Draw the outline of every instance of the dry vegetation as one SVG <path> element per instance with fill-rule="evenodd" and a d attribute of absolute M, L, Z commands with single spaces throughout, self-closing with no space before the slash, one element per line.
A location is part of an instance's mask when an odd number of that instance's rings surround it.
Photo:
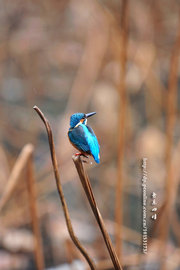
<path fill-rule="evenodd" d="M 180 128 L 179 106 L 180 102 L 178 90 L 180 71 L 180 6 L 178 0 L 133 0 L 109 1 L 83 0 L 8 1 L 0 0 L 0 122 L 1 126 L 0 163 L 0 270 L 12 270 L 51 269 L 58 265 L 60 270 L 66 265 L 67 269 L 88 269 L 88 263 L 91 269 L 122 269 L 148 269 L 177 270 L 180 266 L 180 206 L 179 202 L 180 156 Z M 75 151 L 69 143 L 67 136 L 70 115 L 76 111 L 83 112 L 97 111 L 97 115 L 88 121 L 95 131 L 101 146 L 101 163 L 97 167 L 91 159 L 87 164 L 82 164 L 80 159 L 72 158 Z M 142 189 L 141 185 L 142 173 L 141 166 L 143 157 L 147 157 L 147 169 L 148 173 L 147 190 L 148 252 L 145 256 L 142 252 Z M 53 165 L 59 167 L 59 175 L 56 169 L 54 177 L 47 137 L 44 126 L 33 109 L 34 104 L 40 107 L 50 122 L 53 133 L 57 159 Z M 157 220 L 152 220 L 152 192 L 157 193 Z M 59 203 L 58 188 L 62 206 Z"/>

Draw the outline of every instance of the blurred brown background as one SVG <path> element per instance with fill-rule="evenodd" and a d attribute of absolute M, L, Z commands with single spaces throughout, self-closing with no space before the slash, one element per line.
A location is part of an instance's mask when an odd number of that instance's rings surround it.
<path fill-rule="evenodd" d="M 34 104 L 39 106 L 50 121 L 54 136 L 62 184 L 76 234 L 93 259 L 100 264 L 98 269 L 113 269 L 105 246 L 79 181 L 71 156 L 76 150 L 72 148 L 67 137 L 70 115 L 75 112 L 98 112 L 95 116 L 88 120 L 88 124 L 94 129 L 101 147 L 101 163 L 97 166 L 92 159 L 86 166 L 99 208 L 114 243 L 119 242 L 120 259 L 124 269 L 180 269 L 179 243 L 180 233 L 179 177 L 180 147 L 179 102 L 178 81 L 180 72 L 179 59 L 180 33 L 179 14 L 180 2 L 174 0 L 114 1 L 76 0 L 66 1 L 62 0 L 26 1 L 19 0 L 9 1 L 0 0 L 0 7 L 0 147 L 0 198 L 2 198 L 14 165 L 24 145 L 31 143 L 35 146 L 34 160 L 38 213 L 43 246 L 45 267 L 52 269 L 59 264 L 59 269 L 86 269 L 86 265 L 69 238 L 57 192 L 52 168 L 46 132 L 42 123 L 33 109 Z M 37 269 L 34 257 L 34 244 L 28 200 L 25 169 L 23 170 L 18 183 L 0 213 L 0 269 Z M 141 164 L 144 157 L 148 157 L 147 166 L 148 175 L 147 186 L 147 217 L 149 238 L 147 255 L 142 255 L 142 190 L 141 183 L 142 175 Z M 151 192 L 157 193 L 157 221 L 152 220 Z M 120 224 L 119 231 L 121 235 L 119 241 L 116 232 L 116 222 Z M 61 268 L 64 263 L 67 268 Z"/>

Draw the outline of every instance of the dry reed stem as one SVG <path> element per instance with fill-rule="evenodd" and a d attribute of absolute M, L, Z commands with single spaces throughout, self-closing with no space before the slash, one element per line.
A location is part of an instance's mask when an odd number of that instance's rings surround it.
<path fill-rule="evenodd" d="M 167 117 L 166 140 L 166 148 L 165 159 L 167 171 L 166 181 L 165 186 L 166 184 L 166 193 L 164 202 L 158 212 L 158 220 L 154 224 L 152 232 L 152 236 L 159 232 L 161 234 L 159 235 L 161 250 L 160 248 L 161 256 L 161 269 L 166 270 L 166 264 L 165 259 L 163 262 L 164 255 L 166 255 L 166 244 L 167 242 L 170 223 L 172 213 L 173 213 L 174 209 L 172 209 L 174 203 L 175 189 L 177 189 L 177 184 L 175 181 L 175 175 L 173 171 L 172 157 L 173 139 L 173 133 L 176 117 L 176 109 L 177 91 L 178 69 L 178 65 L 180 50 L 180 32 L 178 32 L 178 36 L 173 48 L 171 57 L 170 66 L 168 91 L 167 96 L 166 111 Z M 152 244 L 152 240 L 150 240 L 148 245 Z M 180 24 L 178 29 L 180 31 Z"/>
<path fill-rule="evenodd" d="M 27 169 L 27 179 L 28 185 L 29 199 L 31 218 L 34 236 L 35 245 L 35 249 L 34 251 L 35 255 L 35 259 L 37 267 L 38 270 L 43 270 L 44 268 L 44 262 L 43 251 L 41 241 L 41 235 L 39 230 L 39 226 L 37 210 L 36 204 L 35 187 L 33 171 L 32 166 L 32 155 L 34 151 L 34 146 L 30 144 L 26 144 L 23 148 L 15 164 L 11 173 L 5 190 L 2 196 L 0 203 L 0 210 L 1 212 L 3 208 L 7 202 L 8 202 L 17 186 L 19 182 L 20 178 L 21 175 L 24 169 Z"/>
<path fill-rule="evenodd" d="M 171 207 L 171 214 L 173 222 L 171 222 L 172 229 L 174 234 L 175 234 L 176 239 L 178 242 L 179 244 L 179 234 L 180 226 L 178 222 L 176 210 L 174 206 L 177 196 L 179 180 L 179 167 L 180 159 L 178 154 L 179 152 L 180 146 L 180 142 L 177 147 L 176 153 L 173 157 L 173 175 L 174 183 L 171 196 L 172 196 Z M 166 217 L 167 201 L 165 200 L 164 202 L 158 210 L 158 218 L 154 223 L 151 234 L 154 238 L 159 231 L 163 228 L 164 224 L 164 221 Z M 155 239 L 150 238 L 148 242 L 149 243 L 148 245 L 150 248 L 150 246 L 154 240 Z"/>
<path fill-rule="evenodd" d="M 104 222 L 97 206 L 95 199 L 88 176 L 84 169 L 80 156 L 77 156 L 73 155 L 72 158 L 75 165 L 80 179 L 86 195 L 97 222 L 101 231 L 106 245 L 111 258 L 113 264 L 115 269 L 120 269 L 122 270 L 119 260 L 114 248 L 113 247 L 111 240 L 105 227 Z"/>
<path fill-rule="evenodd" d="M 166 244 L 168 236 L 170 221 L 171 210 L 173 199 L 174 180 L 174 176 L 172 160 L 173 138 L 174 129 L 176 118 L 176 110 L 177 94 L 178 72 L 179 61 L 180 47 L 180 15 L 179 18 L 178 32 L 177 39 L 174 45 L 172 52 L 170 64 L 169 79 L 168 89 L 167 104 L 167 118 L 166 141 L 166 161 L 165 159 L 167 171 L 166 182 L 166 195 L 165 199 L 166 203 L 166 212 L 163 229 L 160 237 L 162 241 L 162 254 L 165 255 L 166 253 Z M 166 270 L 166 263 L 162 261 L 161 269 Z"/>
<path fill-rule="evenodd" d="M 44 265 L 43 249 L 42 245 L 40 228 L 38 218 L 38 214 L 36 200 L 35 180 L 34 176 L 33 161 L 33 156 L 31 151 L 29 158 L 27 162 L 27 183 L 29 199 L 29 207 L 31 215 L 31 219 L 33 232 L 35 237 L 34 242 L 35 240 L 35 258 L 38 270 L 43 270 L 45 266 Z"/>
<path fill-rule="evenodd" d="M 41 111 L 37 106 L 33 106 L 34 110 L 37 112 L 44 124 L 45 125 L 48 136 L 49 145 L 50 149 L 51 156 L 53 168 L 56 182 L 57 188 L 62 206 L 65 218 L 68 231 L 71 238 L 74 243 L 86 260 L 92 270 L 95 270 L 96 268 L 92 260 L 89 256 L 87 252 L 81 244 L 78 239 L 75 235 L 72 225 L 70 217 L 69 212 L 64 195 L 60 179 L 60 175 L 58 169 L 58 165 L 55 150 L 54 142 L 52 132 L 50 125 L 48 121 L 45 117 L 43 113 Z"/>
<path fill-rule="evenodd" d="M 126 87 L 125 79 L 126 75 L 127 48 L 128 34 L 128 0 L 123 0 L 122 4 L 121 19 L 121 53 L 120 58 L 121 72 L 120 77 L 119 94 L 120 100 L 119 113 L 118 138 L 119 136 L 118 147 L 118 162 L 117 175 L 116 190 L 115 213 L 115 231 L 116 249 L 118 256 L 121 257 L 122 249 L 122 224 L 123 208 L 122 204 L 123 186 L 123 159 L 124 155 L 125 133 L 126 111 L 127 110 L 126 105 L 127 104 Z"/>
<path fill-rule="evenodd" d="M 16 188 L 20 179 L 20 176 L 22 172 L 27 165 L 27 163 L 34 149 L 33 145 L 29 144 L 28 144 L 24 146 L 13 168 L 8 180 L 3 194 L 0 201 L 0 213 L 4 207 L 10 198 L 11 198 L 12 194 Z"/>

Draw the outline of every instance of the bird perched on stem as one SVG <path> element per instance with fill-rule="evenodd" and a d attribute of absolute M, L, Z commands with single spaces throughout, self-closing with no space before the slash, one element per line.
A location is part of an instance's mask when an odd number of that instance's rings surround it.
<path fill-rule="evenodd" d="M 95 112 L 85 114 L 83 113 L 76 113 L 70 116 L 70 127 L 68 132 L 68 136 L 71 143 L 74 147 L 80 151 L 80 153 L 75 154 L 78 155 L 82 155 L 86 157 L 89 155 L 93 156 L 94 160 L 98 163 L 100 163 L 100 149 L 97 138 L 96 137 L 92 128 L 88 126 L 87 125 L 87 118 L 92 116 L 97 113 Z"/>

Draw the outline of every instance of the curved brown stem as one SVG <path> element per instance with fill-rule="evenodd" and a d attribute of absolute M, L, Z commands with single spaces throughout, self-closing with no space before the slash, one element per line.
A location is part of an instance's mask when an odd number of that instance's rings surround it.
<path fill-rule="evenodd" d="M 111 240 L 105 226 L 104 222 L 97 206 L 93 192 L 91 186 L 88 176 L 84 169 L 81 158 L 80 156 L 76 156 L 74 154 L 72 158 L 75 165 L 80 179 L 85 192 L 88 199 L 90 205 L 95 217 L 100 229 L 106 245 L 111 258 L 111 260 L 114 266 L 114 269 L 118 270 L 122 270 L 122 267 L 120 263 L 117 255 L 114 248 L 113 247 Z"/>
<path fill-rule="evenodd" d="M 96 268 L 92 260 L 89 256 L 87 252 L 81 244 L 78 239 L 75 235 L 74 232 L 70 218 L 69 212 L 65 199 L 63 192 L 61 183 L 60 179 L 60 175 L 58 169 L 58 165 L 55 150 L 54 142 L 52 132 L 50 125 L 48 121 L 45 117 L 43 113 L 41 111 L 37 106 L 33 106 L 34 109 L 38 114 L 44 123 L 47 131 L 49 144 L 51 156 L 53 167 L 55 177 L 57 188 L 61 202 L 65 218 L 68 231 L 71 238 L 74 243 L 86 260 L 92 270 L 95 270 Z"/>

